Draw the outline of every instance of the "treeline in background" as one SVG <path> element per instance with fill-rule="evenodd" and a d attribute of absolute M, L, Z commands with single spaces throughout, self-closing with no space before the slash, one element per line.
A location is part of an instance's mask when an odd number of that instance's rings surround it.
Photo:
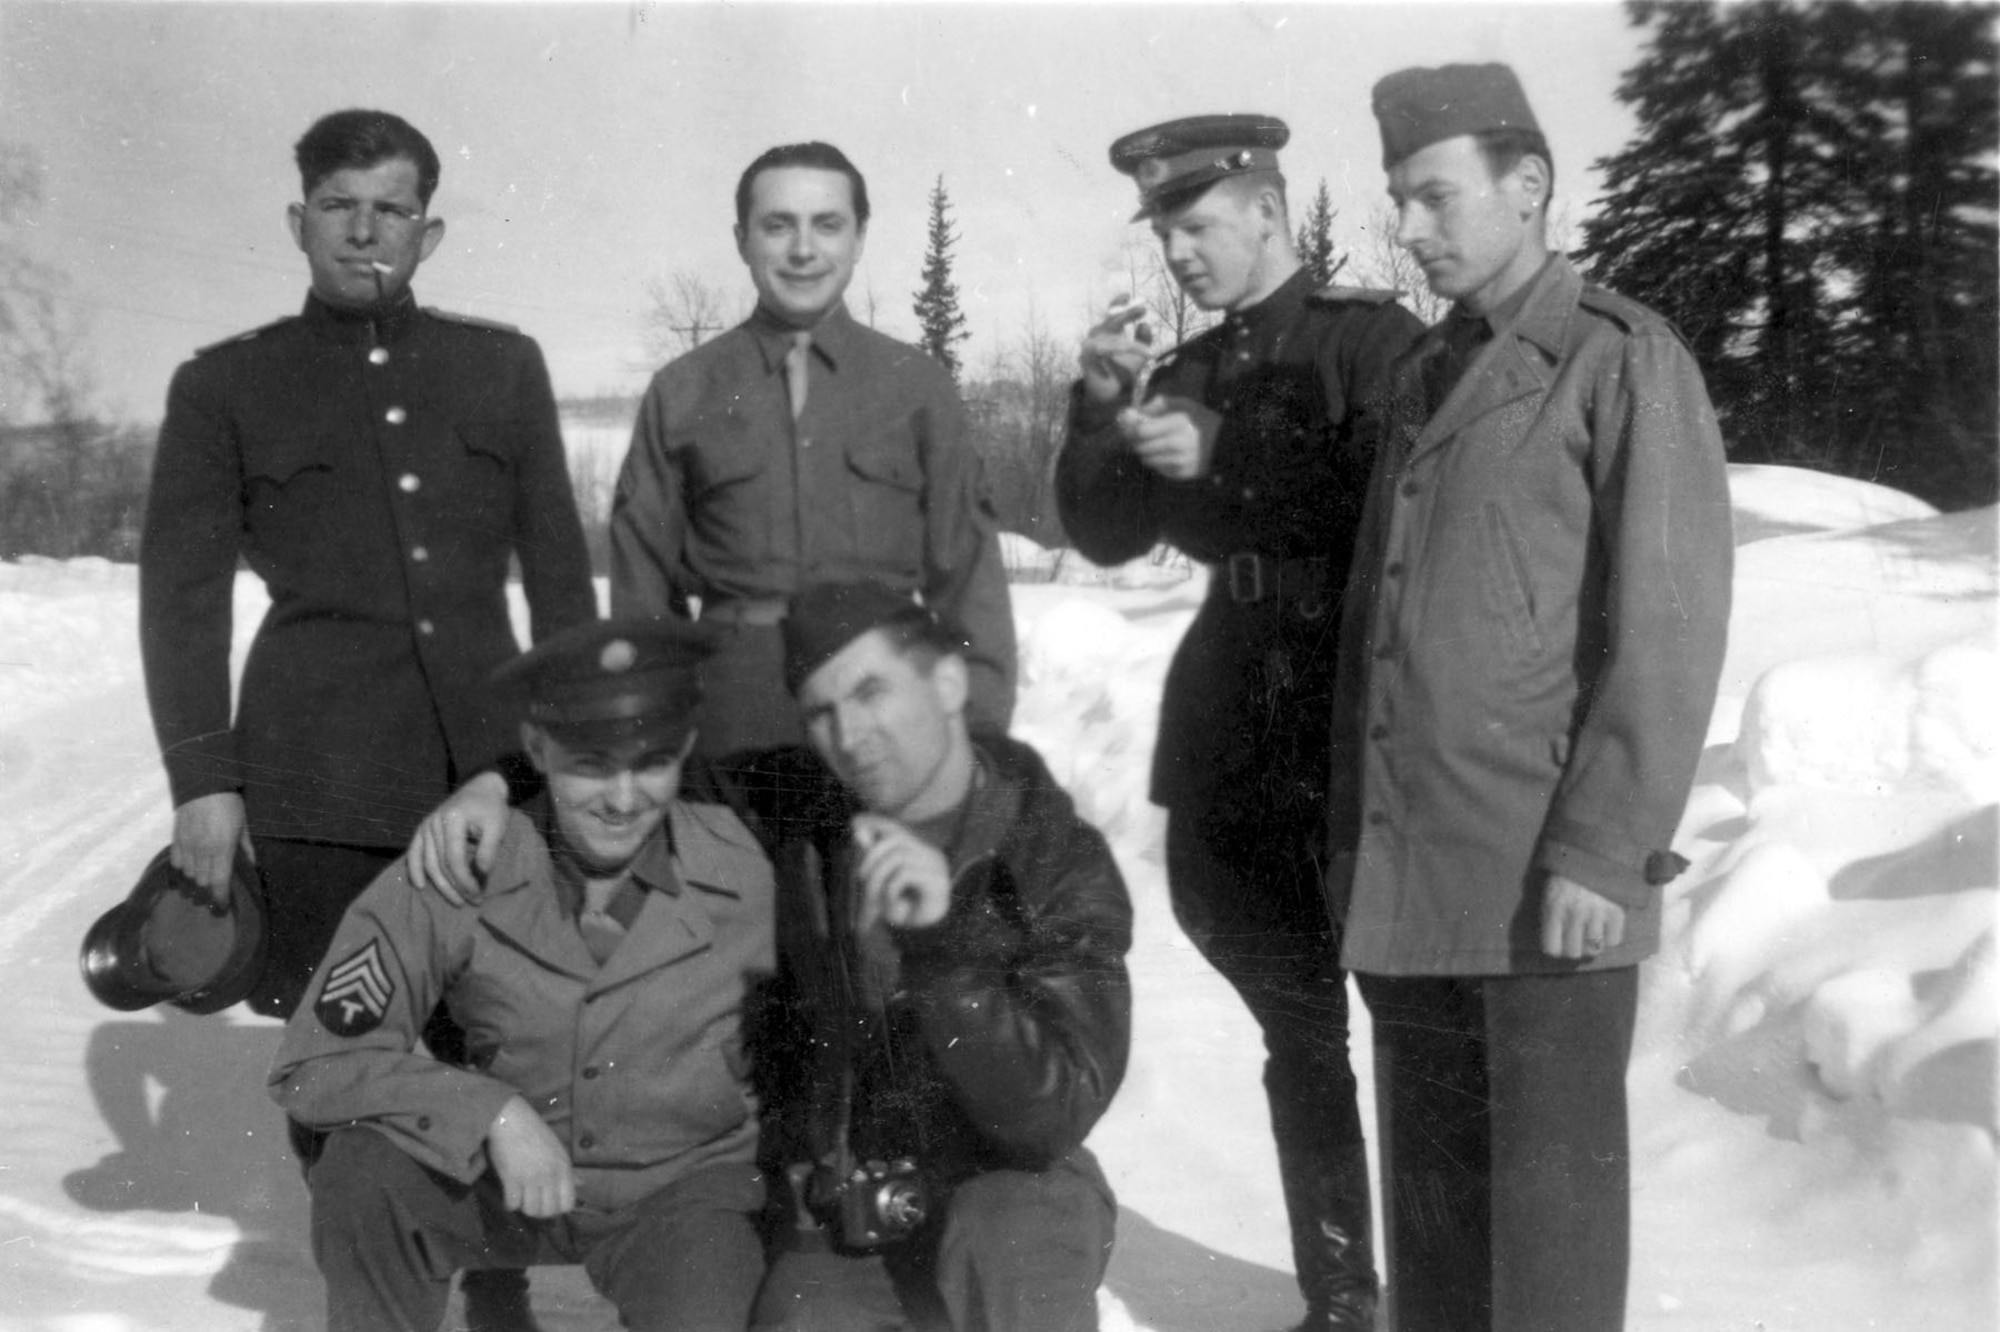
<path fill-rule="evenodd" d="M 1949 510 L 1991 505 L 2000 494 L 2000 65 L 1992 5 L 1765 1 L 1723 5 L 1634 0 L 1627 9 L 1645 44 L 1618 90 L 1639 121 L 1629 146 L 1599 163 L 1605 191 L 1589 217 L 1552 219 L 1552 239 L 1594 279 L 1673 318 L 1701 361 L 1733 461 L 1787 463 L 1889 485 Z M 0 142 L 0 556 L 134 558 L 156 429 L 107 421 L 96 406 L 88 324 L 63 274 L 33 259 L 20 238 L 40 196 L 40 166 L 26 150 Z M 1052 480 L 1085 314 L 1060 331 L 1035 309 L 980 366 L 961 362 L 967 329 L 951 267 L 956 228 L 944 175 L 933 188 L 922 284 L 911 305 L 921 344 L 957 378 L 1004 526 L 1051 548 L 1066 544 L 1053 508 Z M 1336 247 L 1325 181 L 1308 199 L 1295 164 L 1293 208 L 1301 254 L 1322 280 L 1397 288 L 1427 322 L 1443 313 L 1407 256 L 1394 249 L 1386 206 L 1364 221 L 1360 251 Z M 611 396 L 562 404 L 574 482 L 600 571 L 612 491 L 637 399 Z M 646 352 L 660 362 L 727 328 L 747 313 L 747 293 L 681 272 L 651 287 Z M 1135 237 L 1120 256 L 1132 294 L 1157 312 L 1167 347 L 1213 322 L 1182 295 L 1151 245 Z M 849 294 L 856 318 L 877 323 L 873 291 Z"/>

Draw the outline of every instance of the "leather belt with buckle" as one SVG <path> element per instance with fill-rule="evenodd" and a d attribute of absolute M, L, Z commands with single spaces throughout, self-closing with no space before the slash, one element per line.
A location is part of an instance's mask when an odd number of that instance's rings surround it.
<path fill-rule="evenodd" d="M 1239 605 L 1251 605 L 1273 599 L 1292 603 L 1302 618 L 1315 619 L 1325 614 L 1330 604 L 1328 592 L 1329 564 L 1325 558 L 1277 559 L 1249 551 L 1230 553 L 1222 563 L 1224 586 L 1230 600 Z"/>

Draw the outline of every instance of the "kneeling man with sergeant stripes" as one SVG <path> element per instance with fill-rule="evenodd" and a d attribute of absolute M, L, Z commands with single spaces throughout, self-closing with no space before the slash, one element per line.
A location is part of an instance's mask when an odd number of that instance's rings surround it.
<path fill-rule="evenodd" d="M 747 829 L 726 807 L 680 799 L 681 766 L 692 744 L 705 639 L 687 622 L 630 620 L 576 625 L 502 668 L 494 679 L 523 706 L 522 741 L 546 788 L 528 808 L 510 811 L 481 901 L 468 907 L 412 889 L 399 861 L 354 902 L 288 1031 L 270 1081 L 273 1098 L 302 1126 L 331 1135 L 311 1172 L 314 1254 L 327 1281 L 330 1332 L 440 1327 L 455 1271 L 579 1262 L 631 1329 L 742 1329 L 764 1271 L 754 1218 L 765 1198 L 756 1162 L 757 1118 L 740 1031 L 746 994 L 774 968 L 772 868 Z M 467 1032 L 468 1067 L 440 1061 L 418 1044 L 425 1020 L 441 1000 Z"/>

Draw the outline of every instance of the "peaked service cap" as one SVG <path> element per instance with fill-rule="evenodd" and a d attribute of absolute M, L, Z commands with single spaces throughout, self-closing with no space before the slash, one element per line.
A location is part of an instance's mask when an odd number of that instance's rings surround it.
<path fill-rule="evenodd" d="M 1290 130 L 1282 120 L 1262 114 L 1216 114 L 1183 118 L 1129 133 L 1114 141 L 1108 153 L 1112 167 L 1135 178 L 1142 205 L 1131 221 L 1147 220 L 1183 197 L 1224 178 L 1253 172 L 1278 170 L 1277 150 L 1289 141 Z"/>
<path fill-rule="evenodd" d="M 94 997 L 112 1009 L 130 1012 L 165 1001 L 193 1014 L 210 1015 L 245 999 L 262 974 L 266 948 L 265 913 L 257 871 L 240 849 L 235 859 L 228 902 L 217 905 L 198 884 L 171 866 L 169 847 L 152 858 L 127 898 L 103 914 L 87 931 L 79 958 L 84 981 Z"/>
<path fill-rule="evenodd" d="M 522 718 L 569 741 L 613 742 L 642 737 L 677 746 L 692 732 L 703 695 L 702 665 L 717 644 L 713 631 L 677 617 L 626 617 L 580 623 L 561 630 L 493 671 L 490 681 Z"/>

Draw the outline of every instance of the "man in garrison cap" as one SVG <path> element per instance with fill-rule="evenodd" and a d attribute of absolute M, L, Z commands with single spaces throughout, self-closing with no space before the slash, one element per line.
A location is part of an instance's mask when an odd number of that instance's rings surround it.
<path fill-rule="evenodd" d="M 1634 1025 L 1638 963 L 1657 949 L 1663 887 L 1685 863 L 1671 849 L 1713 705 L 1729 609 L 1732 541 L 1722 442 L 1699 368 L 1672 326 L 1650 310 L 1586 282 L 1544 240 L 1554 161 L 1512 70 L 1489 65 L 1401 70 L 1373 91 L 1398 236 L 1453 312 L 1400 362 L 1340 627 L 1330 891 L 1345 920 L 1344 957 L 1368 1001 L 1376 1043 L 1390 1305 L 1401 1332 L 1603 1332 L 1623 1325 L 1628 1261 L 1629 1152 L 1624 1079 Z"/>
<path fill-rule="evenodd" d="M 766 1197 L 756 1163 L 757 1103 L 748 1082 L 742 1025 L 747 996 L 773 969 L 771 867 L 749 831 L 726 807 L 681 798 L 681 777 L 701 696 L 699 665 L 711 646 L 693 625 L 637 619 L 575 625 L 500 669 L 495 684 L 518 705 L 520 744 L 545 784 L 531 804 L 506 816 L 482 899 L 475 908 L 412 890 L 402 863 L 384 873 L 353 903 L 287 1032 L 270 1079 L 271 1096 L 299 1123 L 330 1135 L 311 1173 L 314 1254 L 326 1279 L 331 1332 L 439 1328 L 454 1270 L 580 1262 L 630 1329 L 723 1332 L 744 1327 L 764 1266 L 754 1219 Z M 467 1064 L 442 1062 L 419 1044 L 426 1016 L 443 1000 L 467 1029 Z"/>
<path fill-rule="evenodd" d="M 1152 772 L 1152 798 L 1168 810 L 1167 857 L 1171 900 L 1185 932 L 1239 992 L 1265 1034 L 1267 1090 L 1307 1329 L 1370 1328 L 1376 1292 L 1366 1160 L 1348 1051 L 1346 983 L 1322 889 L 1332 635 L 1391 364 L 1420 328 L 1389 292 L 1316 286 L 1295 252 L 1277 154 L 1290 133 L 1282 121 L 1255 114 L 1184 118 L 1122 137 L 1111 146 L 1111 165 L 1132 178 L 1171 275 L 1198 306 L 1224 314 L 1220 324 L 1162 354 L 1134 335 L 1139 309 L 1112 312 L 1085 340 L 1056 481 L 1062 522 L 1079 550 L 1099 564 L 1123 563 L 1167 541 L 1206 566 L 1207 594 L 1169 669 Z"/>
<path fill-rule="evenodd" d="M 763 1162 L 774 1193 L 771 1269 L 751 1322 L 761 1332 L 913 1327 L 1023 1332 L 1097 1327 L 1096 1296 L 1111 1250 L 1117 1208 L 1085 1140 L 1120 1086 L 1129 1053 L 1131 904 L 1113 856 L 1030 746 L 969 722 L 969 636 L 895 587 L 860 581 L 812 585 L 793 599 L 783 624 L 783 680 L 795 697 L 807 744 L 733 756 L 707 775 L 756 832 L 776 864 L 778 977 L 759 997 L 750 1048 L 763 1101 Z M 485 832 L 507 818 L 489 786 L 471 784 L 426 823 L 410 856 L 423 880 L 446 895 L 473 895 L 491 860 Z M 467 831 L 480 839 L 476 865 L 465 860 Z"/>

